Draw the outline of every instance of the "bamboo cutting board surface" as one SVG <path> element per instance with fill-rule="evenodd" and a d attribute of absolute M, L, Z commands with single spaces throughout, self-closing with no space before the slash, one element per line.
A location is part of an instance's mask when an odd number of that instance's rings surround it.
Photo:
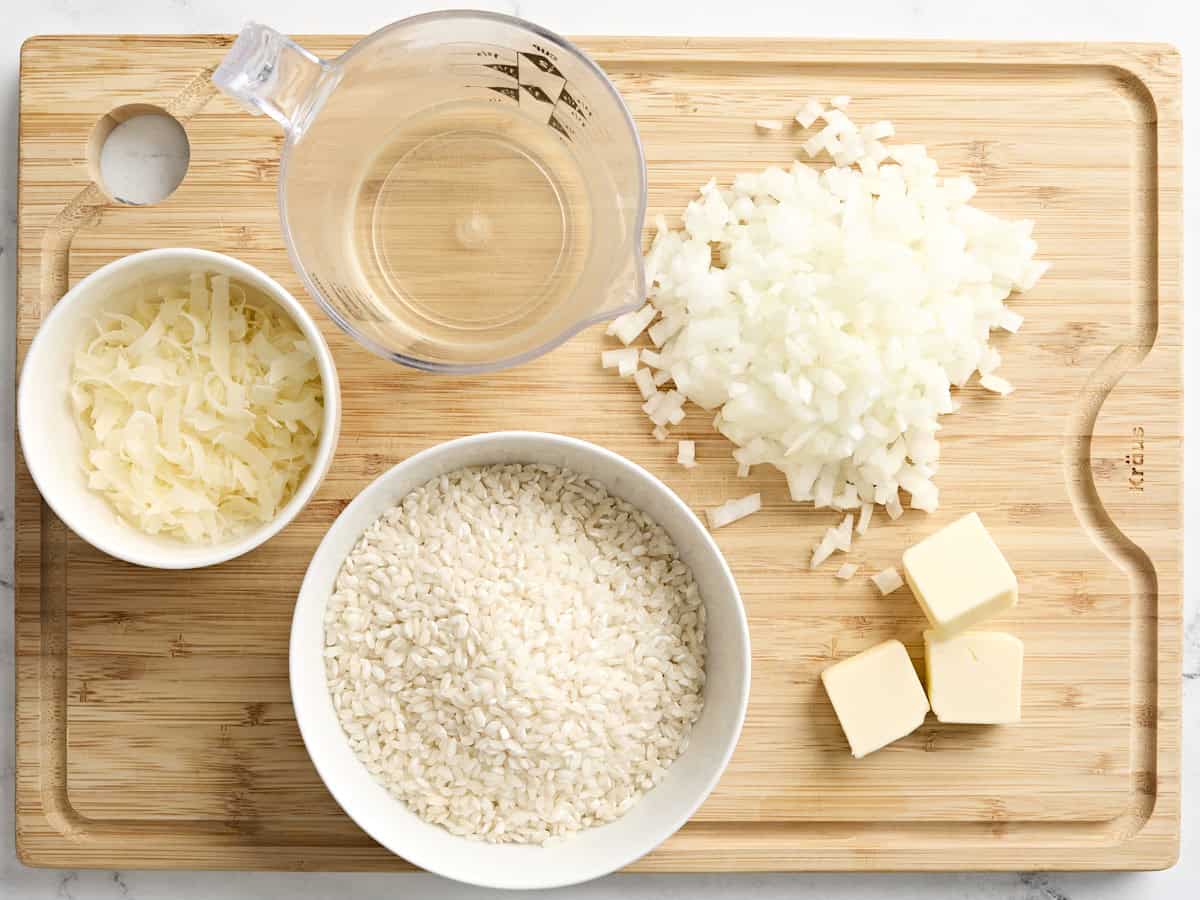
<path fill-rule="evenodd" d="M 764 511 L 716 534 L 742 587 L 755 653 L 747 726 L 724 779 L 690 824 L 633 867 L 645 871 L 853 869 L 1155 868 L 1171 864 L 1178 850 L 1181 662 L 1182 340 L 1179 57 L 1166 46 L 601 38 L 582 41 L 623 91 L 646 142 L 651 212 L 675 216 L 703 182 L 790 161 L 799 151 L 796 133 L 756 134 L 755 118 L 788 119 L 805 97 L 850 93 L 855 121 L 894 120 L 899 140 L 926 143 L 946 173 L 969 173 L 981 187 L 975 204 L 1006 217 L 1031 217 L 1051 274 L 1012 305 L 1027 318 L 1019 334 L 996 338 L 1017 393 L 1003 399 L 968 386 L 962 411 L 944 421 L 941 510 L 877 524 L 849 555 L 869 573 L 897 563 L 903 548 L 968 510 L 979 510 L 1020 576 L 1022 603 L 994 623 L 1026 642 L 1023 722 L 995 728 L 927 723 L 913 735 L 864 760 L 853 761 L 817 679 L 821 668 L 891 636 L 905 641 L 920 669 L 922 616 L 907 588 L 883 599 L 864 576 L 844 584 L 804 568 L 808 550 L 835 516 L 789 504 L 782 477 L 764 470 L 738 481 L 726 444 L 695 410 L 673 436 L 697 439 L 699 468 L 678 468 L 673 444 L 650 439 L 636 390 L 598 367 L 604 329 L 594 327 L 540 360 L 496 375 L 455 379 L 410 371 L 375 358 L 323 321 L 343 380 L 344 428 L 336 460 L 319 494 L 292 526 L 246 558 L 187 574 L 138 569 L 105 557 L 72 535 L 42 504 L 21 458 L 16 465 L 17 848 L 26 863 L 57 866 L 396 870 L 406 865 L 373 843 L 337 807 L 309 763 L 293 718 L 286 675 L 290 609 L 309 557 L 333 518 L 369 480 L 419 449 L 462 434 L 510 428 L 557 431 L 600 443 L 651 469 L 698 509 L 761 490 Z M 25 43 L 21 58 L 18 351 L 23 356 L 44 314 L 69 286 L 107 261 L 150 247 L 187 245 L 225 251 L 261 268 L 309 303 L 285 256 L 274 202 L 282 133 L 213 92 L 207 77 L 231 41 L 227 36 L 41 37 Z M 148 102 L 181 120 L 192 144 L 189 173 L 171 198 L 148 208 L 112 203 L 92 182 L 89 139 L 111 111 Z M 346 36 L 301 41 L 326 57 L 352 44 Z"/>

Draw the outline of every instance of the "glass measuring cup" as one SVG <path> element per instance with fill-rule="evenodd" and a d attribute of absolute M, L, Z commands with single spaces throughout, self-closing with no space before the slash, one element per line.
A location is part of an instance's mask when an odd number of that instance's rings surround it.
<path fill-rule="evenodd" d="M 252 111 L 271 115 L 286 131 L 279 180 L 279 202 L 284 239 L 293 265 L 312 295 L 340 327 L 381 357 L 433 371 L 479 372 L 516 364 L 546 352 L 590 324 L 637 307 L 646 296 L 639 243 L 647 204 L 645 162 L 635 124 L 617 91 L 599 67 L 568 41 L 522 20 L 488 12 L 446 11 L 405 19 L 379 30 L 333 60 L 322 60 L 279 33 L 253 22 L 245 27 L 212 77 L 216 85 Z"/>

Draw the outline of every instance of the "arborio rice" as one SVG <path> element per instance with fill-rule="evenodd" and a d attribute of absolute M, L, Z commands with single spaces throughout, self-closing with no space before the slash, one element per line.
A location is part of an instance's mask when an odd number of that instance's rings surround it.
<path fill-rule="evenodd" d="M 703 702 L 706 613 L 690 570 L 663 529 L 638 510 L 579 474 L 552 466 L 515 464 L 461 469 L 426 483 L 371 525 L 342 565 L 326 614 L 326 665 L 329 688 L 344 731 L 358 757 L 384 786 L 422 818 L 461 835 L 493 842 L 545 842 L 619 817 L 662 778 L 667 767 L 684 749 Z"/>

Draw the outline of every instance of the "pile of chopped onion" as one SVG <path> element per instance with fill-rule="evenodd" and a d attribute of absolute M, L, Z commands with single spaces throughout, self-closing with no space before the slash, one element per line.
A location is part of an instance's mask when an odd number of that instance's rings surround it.
<path fill-rule="evenodd" d="M 146 533 L 166 535 L 194 543 L 222 541 L 271 520 L 294 492 L 315 457 L 323 415 L 322 384 L 313 351 L 295 323 L 268 298 L 218 275 L 194 274 L 133 290 L 132 296 L 116 297 L 110 306 L 123 312 L 104 312 L 95 323 L 95 331 L 75 354 L 70 393 L 84 448 L 83 463 L 89 486 L 104 495 L 123 519 Z"/>
<path fill-rule="evenodd" d="M 1022 318 L 1004 305 L 1011 292 L 1030 289 L 1048 266 L 1033 260 L 1032 221 L 1007 222 L 967 204 L 976 190 L 969 177 L 943 177 L 923 146 L 884 144 L 895 131 L 890 121 L 858 128 L 845 115 L 849 97 L 836 97 L 831 109 L 810 100 L 795 118 L 803 126 L 825 122 L 803 146 L 810 155 L 829 154 L 836 164 L 822 172 L 801 163 L 739 176 L 724 190 L 711 180 L 684 212 L 682 231 L 671 231 L 660 215 L 655 240 L 645 260 L 651 304 L 614 322 L 610 331 L 628 345 L 646 329 L 658 351 L 642 351 L 640 359 L 656 372 L 643 376 L 629 356 L 619 358 L 637 382 L 658 435 L 681 415 L 680 397 L 716 413 L 714 426 L 734 443 L 741 474 L 764 462 L 784 472 L 792 500 L 845 511 L 864 507 L 857 532 L 865 532 L 872 503 L 885 506 L 891 519 L 902 515 L 901 490 L 912 507 L 932 512 L 938 505 L 938 417 L 957 409 L 950 390 L 965 385 L 977 370 L 983 388 L 1006 395 L 1012 386 L 996 374 L 1001 356 L 988 342 L 991 329 L 1017 330 Z M 827 535 L 813 558 L 825 558 L 852 538 L 844 521 L 835 540 Z M 656 388 L 669 379 L 675 385 L 668 402 Z"/>

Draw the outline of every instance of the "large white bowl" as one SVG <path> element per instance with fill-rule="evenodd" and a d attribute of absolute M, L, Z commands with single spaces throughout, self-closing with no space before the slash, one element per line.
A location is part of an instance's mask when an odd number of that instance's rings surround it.
<path fill-rule="evenodd" d="M 168 569 L 190 569 L 216 564 L 247 553 L 279 532 L 298 514 L 320 485 L 334 454 L 340 422 L 340 393 L 334 361 L 316 323 L 300 303 L 273 279 L 248 264 L 222 254 L 199 249 L 171 248 L 140 252 L 109 263 L 83 279 L 56 304 L 42 322 L 23 363 L 18 388 L 18 427 L 24 459 L 42 496 L 57 516 L 82 539 L 109 555 L 138 565 Z M 324 414 L 316 458 L 297 490 L 273 520 L 238 537 L 215 544 L 189 544 L 171 537 L 149 535 L 122 521 L 104 497 L 87 486 L 81 463 L 82 444 L 68 395 L 73 358 L 94 318 L 104 309 L 112 309 L 113 298 L 140 281 L 196 271 L 220 273 L 261 290 L 295 321 L 314 351 L 323 385 Z"/>
<path fill-rule="evenodd" d="M 416 865 L 450 878 L 483 886 L 514 889 L 555 887 L 585 881 L 617 870 L 648 852 L 682 826 L 714 788 L 733 751 L 743 724 L 750 684 L 750 646 L 746 619 L 736 583 L 716 544 L 692 511 L 669 488 L 643 468 L 602 447 L 571 438 L 533 432 L 503 432 L 472 436 L 434 446 L 393 467 L 365 488 L 335 521 L 314 555 L 301 588 L 294 615 L 290 648 L 290 679 L 294 707 L 305 745 L 322 779 L 345 811 L 377 842 Z M 515 462 L 547 463 L 567 467 L 603 482 L 611 493 L 641 508 L 666 529 L 695 575 L 707 612 L 707 676 L 703 711 L 694 728 L 689 748 L 672 764 L 662 782 L 619 819 L 549 847 L 484 843 L 457 836 L 418 818 L 382 787 L 354 755 L 340 726 L 327 687 L 323 657 L 325 608 L 341 563 L 367 527 L 413 489 L 431 479 L 460 467 Z"/>

